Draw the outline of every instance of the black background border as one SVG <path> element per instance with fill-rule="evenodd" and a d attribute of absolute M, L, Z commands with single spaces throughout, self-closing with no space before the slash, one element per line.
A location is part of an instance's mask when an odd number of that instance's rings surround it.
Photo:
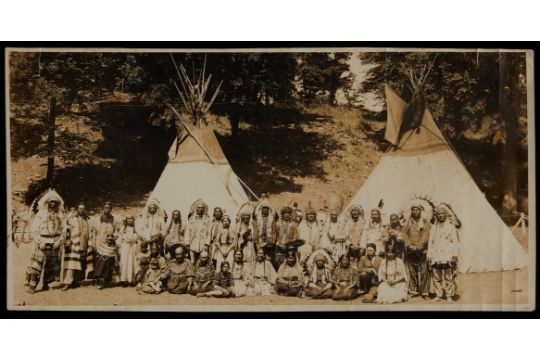
<path fill-rule="evenodd" d="M 71 318 L 161 318 L 165 319 L 174 318 L 260 318 L 273 319 L 296 318 L 337 318 L 341 319 L 364 318 L 434 318 L 438 319 L 515 318 L 539 318 L 537 306 L 532 312 L 473 311 L 358 311 L 342 311 L 338 312 L 320 311 L 312 311 L 300 312 L 290 311 L 202 312 L 188 312 L 181 311 L 169 312 L 127 311 L 31 311 L 7 309 L 7 276 L 0 276 L 0 318 L 18 318 L 35 319 L 56 318 L 60 319 Z M 143 48 L 152 49 L 171 48 L 216 49 L 239 48 L 314 48 L 351 47 L 388 48 L 414 48 L 507 49 L 534 49 L 534 85 L 538 84 L 538 73 L 540 69 L 537 56 L 538 42 L 418 42 L 414 41 L 398 42 L 344 42 L 336 41 L 314 42 L 160 42 L 112 42 L 94 41 L 77 42 L 69 41 L 53 42 L 9 42 L 2 42 L 3 50 L 0 63 L 1 83 L 0 98 L 5 112 L 7 94 L 5 74 L 5 58 L 6 48 Z M 7 251 L 0 255 L 0 271 L 4 273 L 7 268 Z M 2 221 L 7 222 L 7 187 L 2 195 L 4 203 Z M 2 149 L 5 174 L 7 181 L 6 145 Z M 536 265 L 536 302 L 539 298 L 538 283 L 539 273 Z M 1 248 L 7 249 L 7 223 L 4 224 L 6 246 Z M 534 90 L 535 105 L 538 104 L 538 89 Z M 535 123 L 535 141 L 538 133 L 538 125 Z M 535 252 L 538 260 L 538 245 Z M 537 164 L 535 160 L 535 171 L 537 171 Z M 535 114 L 539 111 L 535 106 Z M 5 131 L 4 125 L 1 132 Z"/>

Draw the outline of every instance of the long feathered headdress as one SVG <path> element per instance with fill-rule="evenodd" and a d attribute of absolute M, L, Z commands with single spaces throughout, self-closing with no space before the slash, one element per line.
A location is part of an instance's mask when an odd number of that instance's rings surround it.
<path fill-rule="evenodd" d="M 461 226 L 461 222 L 459 218 L 453 209 L 450 205 L 450 204 L 444 202 L 440 202 L 435 205 L 435 210 L 440 209 L 444 209 L 448 215 L 448 217 L 449 221 L 453 223 L 456 227 L 460 228 Z"/>
<path fill-rule="evenodd" d="M 46 210 L 49 202 L 52 201 L 57 201 L 59 204 L 59 210 L 60 214 L 65 212 L 64 206 L 64 202 L 60 195 L 54 190 L 52 189 L 48 189 L 39 199 L 37 203 L 37 209 L 38 211 L 42 211 Z"/>
<path fill-rule="evenodd" d="M 200 206 L 202 206 L 204 209 L 204 215 L 208 215 L 208 206 L 206 202 L 205 202 L 201 199 L 197 199 L 191 206 L 188 215 L 188 221 L 196 211 L 196 208 Z"/>
<path fill-rule="evenodd" d="M 162 207 L 159 201 L 160 200 L 154 199 L 156 198 L 151 198 L 147 203 L 143 209 L 142 214 L 143 215 L 147 214 L 148 210 L 148 208 L 152 205 L 156 206 L 157 210 L 157 214 L 162 217 L 165 218 L 167 215 L 165 211 Z"/>
<path fill-rule="evenodd" d="M 401 210 L 401 214 L 402 214 L 405 221 L 408 221 L 410 217 L 412 208 L 415 207 L 419 208 L 421 211 L 421 218 L 428 221 L 431 221 L 433 216 L 434 205 L 429 196 L 425 195 L 420 196 L 416 195 L 413 195 L 411 200 L 405 203 Z"/>
<path fill-rule="evenodd" d="M 251 216 L 252 218 L 254 212 L 254 208 L 252 206 L 249 202 L 245 203 L 239 208 L 236 218 L 236 221 L 239 222 L 242 215 L 249 215 L 251 219 Z"/>

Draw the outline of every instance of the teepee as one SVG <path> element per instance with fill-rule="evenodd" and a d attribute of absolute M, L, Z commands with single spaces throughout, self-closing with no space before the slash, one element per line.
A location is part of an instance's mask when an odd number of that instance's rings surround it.
<path fill-rule="evenodd" d="M 205 126 L 207 122 L 206 115 L 219 90 L 219 86 L 209 102 L 204 100 L 211 77 L 205 78 L 204 67 L 197 79 L 190 79 L 182 65 L 178 66 L 174 63 L 180 79 L 182 90 L 175 84 L 183 104 L 186 115 L 176 110 L 172 105 L 168 104 L 178 118 L 179 131 L 168 153 L 169 159 L 148 201 L 152 199 L 158 200 L 162 208 L 170 215 L 173 210 L 177 209 L 181 211 L 183 219 L 186 220 L 190 207 L 195 200 L 200 199 L 204 200 L 210 208 L 221 207 L 227 215 L 234 216 L 241 205 L 249 201 L 246 189 L 256 197 L 234 172 L 225 156 L 213 130 Z"/>
<path fill-rule="evenodd" d="M 450 145 L 446 140 L 426 106 L 422 110 L 421 118 L 417 125 L 403 129 L 402 125 L 409 105 L 386 85 L 387 112 L 388 116 L 385 137 L 392 144 L 356 195 L 352 199 L 351 204 L 360 204 L 366 212 L 378 206 L 381 199 L 383 200 L 382 213 L 385 222 L 392 213 L 399 213 L 405 203 L 416 197 L 428 196 L 435 202 L 444 202 L 450 204 L 462 223 L 460 234 L 461 250 L 458 264 L 460 272 L 476 272 L 510 270 L 526 267 L 528 263 L 527 255 L 512 233 L 489 203 Z"/>

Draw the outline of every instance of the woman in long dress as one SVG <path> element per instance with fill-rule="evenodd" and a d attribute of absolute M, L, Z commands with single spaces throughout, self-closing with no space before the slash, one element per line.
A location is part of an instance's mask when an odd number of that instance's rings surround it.
<path fill-rule="evenodd" d="M 396 257 L 396 250 L 391 246 L 387 250 L 386 254 L 379 267 L 378 274 L 378 278 L 380 282 L 378 289 L 377 299 L 377 303 L 386 304 L 398 303 L 407 300 L 408 298 L 407 292 L 408 288 L 406 280 L 406 269 L 402 260 Z"/>
<path fill-rule="evenodd" d="M 120 283 L 124 286 L 130 285 L 131 287 L 136 285 L 137 258 L 138 244 L 140 238 L 135 229 L 135 219 L 132 215 L 125 218 L 125 223 L 119 234 L 120 239 Z"/>
<path fill-rule="evenodd" d="M 233 232 L 230 228 L 231 222 L 231 218 L 227 215 L 223 215 L 221 222 L 222 223 L 217 235 L 214 254 L 214 259 L 216 262 L 216 269 L 221 269 L 221 265 L 225 260 L 231 265 L 234 261 L 234 251 L 237 247 Z"/>

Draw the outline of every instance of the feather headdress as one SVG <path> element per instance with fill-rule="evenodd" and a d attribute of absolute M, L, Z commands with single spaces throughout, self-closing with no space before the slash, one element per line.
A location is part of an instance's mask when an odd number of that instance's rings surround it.
<path fill-rule="evenodd" d="M 192 215 L 196 213 L 196 208 L 202 206 L 204 209 L 204 215 L 208 216 L 208 206 L 206 202 L 205 202 L 201 199 L 197 199 L 192 205 L 188 214 L 188 221 L 192 216 Z"/>
<path fill-rule="evenodd" d="M 49 201 L 54 201 L 58 202 L 59 206 L 58 208 L 60 213 L 64 214 L 63 213 L 65 212 L 64 205 L 64 201 L 56 191 L 52 189 L 48 189 L 39 199 L 37 202 L 37 208 L 38 212 L 41 211 L 46 211 L 48 206 Z"/>
<path fill-rule="evenodd" d="M 421 218 L 427 221 L 431 221 L 433 216 L 434 205 L 430 197 L 425 195 L 421 196 L 413 195 L 412 199 L 404 204 L 401 210 L 401 214 L 402 214 L 405 221 L 408 221 L 410 217 L 412 208 L 419 208 L 421 211 Z"/>

